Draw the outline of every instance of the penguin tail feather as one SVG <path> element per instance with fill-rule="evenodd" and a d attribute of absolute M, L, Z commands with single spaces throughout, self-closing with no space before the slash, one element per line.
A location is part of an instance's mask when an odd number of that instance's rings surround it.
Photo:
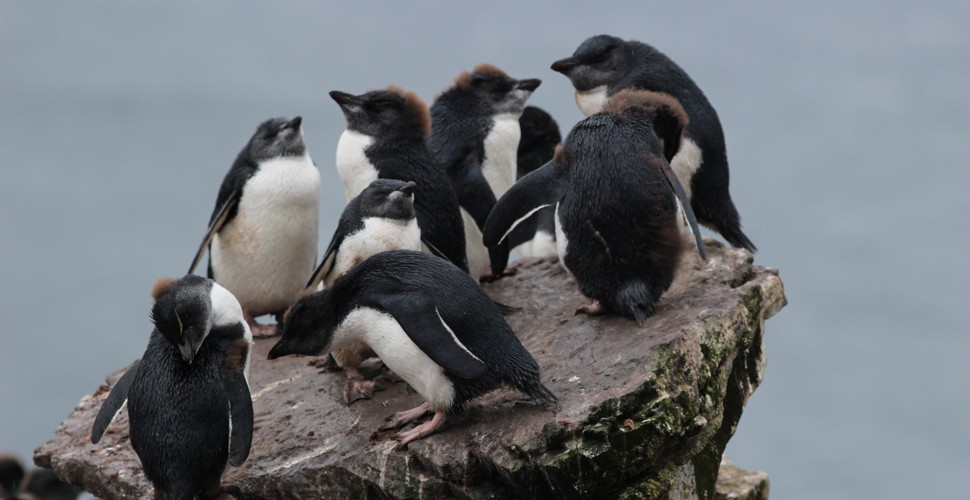
<path fill-rule="evenodd" d="M 757 248 L 743 232 L 739 224 L 728 227 L 723 227 L 721 231 L 722 236 L 735 248 L 744 248 L 753 253 L 757 253 Z"/>
<path fill-rule="evenodd" d="M 537 380 L 529 384 L 529 387 L 524 392 L 536 400 L 549 404 L 555 404 L 559 399 L 540 381 Z"/>
<path fill-rule="evenodd" d="M 620 312 L 634 319 L 638 326 L 642 326 L 646 319 L 654 314 L 655 310 L 653 303 L 654 299 L 649 287 L 641 281 L 630 281 L 619 290 L 616 297 L 616 303 Z"/>

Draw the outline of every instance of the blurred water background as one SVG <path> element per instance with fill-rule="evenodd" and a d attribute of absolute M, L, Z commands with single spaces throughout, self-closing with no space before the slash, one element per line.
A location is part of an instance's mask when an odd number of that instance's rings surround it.
<path fill-rule="evenodd" d="M 344 119 L 326 93 L 333 88 L 356 93 L 395 82 L 431 100 L 460 71 L 491 61 L 517 77 L 538 77 L 544 81 L 530 102 L 551 111 L 565 131 L 580 118 L 568 80 L 548 68 L 591 34 L 607 33 L 652 43 L 686 68 L 718 110 L 726 133 L 731 164 L 731 190 L 747 233 L 760 248 L 755 262 L 780 269 L 791 304 L 767 324 L 768 373 L 764 384 L 751 399 L 727 453 L 741 466 L 768 471 L 774 498 L 966 498 L 970 461 L 970 331 L 970 231 L 970 2 L 875 1 L 784 4 L 762 0 L 742 3 L 548 2 L 426 2 L 379 5 L 356 3 L 177 1 L 148 4 L 119 1 L 2 1 L 0 10 L 0 448 L 28 459 L 83 395 L 97 388 L 107 374 L 142 354 L 149 331 L 149 289 L 157 276 L 182 274 L 206 226 L 219 184 L 234 157 L 261 119 L 302 114 L 311 154 L 323 173 L 321 249 L 325 248 L 345 201 L 332 160 Z"/>

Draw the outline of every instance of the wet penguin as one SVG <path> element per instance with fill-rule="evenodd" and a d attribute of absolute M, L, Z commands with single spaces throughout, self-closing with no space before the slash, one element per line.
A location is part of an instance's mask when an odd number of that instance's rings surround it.
<path fill-rule="evenodd" d="M 282 337 L 269 353 L 269 359 L 291 354 L 317 355 L 352 341 L 361 341 L 373 348 L 388 367 L 420 394 L 427 401 L 416 409 L 394 415 L 383 429 L 400 427 L 434 411 L 432 420 L 397 435 L 403 444 L 424 437 L 439 428 L 449 414 L 460 411 L 468 401 L 504 383 L 538 400 L 553 402 L 556 398 L 540 381 L 538 364 L 517 338 L 497 307 L 470 276 L 441 260 L 419 252 L 396 250 L 372 256 L 335 282 L 334 286 L 299 300 L 287 314 Z"/>
<path fill-rule="evenodd" d="M 555 62 L 551 69 L 568 76 L 576 90 L 576 102 L 582 112 L 588 116 L 601 111 L 608 98 L 624 89 L 641 89 L 668 94 L 680 102 L 689 118 L 681 144 L 670 164 L 690 198 L 692 207 L 699 222 L 719 232 L 731 245 L 755 252 L 756 247 L 741 230 L 740 217 L 729 194 L 729 171 L 724 135 L 717 113 L 695 82 L 673 61 L 650 45 L 635 41 L 626 41 L 607 35 L 598 35 L 585 40 L 576 50 L 572 56 Z"/>
<path fill-rule="evenodd" d="M 427 106 L 416 94 L 392 85 L 385 90 L 370 91 L 360 96 L 332 90 L 329 94 L 339 106 L 346 119 L 347 127 L 339 139 L 336 154 L 336 165 L 349 201 L 377 178 L 412 181 L 417 184 L 414 205 L 423 243 L 430 252 L 448 260 L 463 270 L 468 270 L 461 217 L 458 202 L 447 177 L 431 156 L 425 141 L 430 133 L 430 118 Z"/>
<path fill-rule="evenodd" d="M 219 494 L 220 478 L 227 463 L 237 467 L 246 460 L 251 446 L 253 426 L 253 407 L 247 378 L 252 336 L 239 303 L 228 290 L 211 280 L 193 275 L 188 275 L 176 281 L 161 278 L 151 292 L 155 300 L 151 314 L 155 326 L 144 355 L 134 363 L 115 385 L 96 417 L 91 437 L 93 443 L 98 443 L 107 427 L 127 400 L 130 441 L 158 498 L 185 499 Z"/>
<path fill-rule="evenodd" d="M 558 255 L 562 263 L 575 277 L 582 293 L 594 301 L 576 312 L 597 313 L 615 311 L 642 324 L 654 311 L 654 304 L 670 286 L 684 247 L 680 229 L 679 198 L 695 231 L 696 243 L 703 254 L 703 249 L 686 196 L 663 155 L 664 147 L 675 149 L 687 116 L 676 100 L 656 93 L 628 90 L 614 95 L 602 112 L 591 116 L 575 125 L 551 162 L 522 178 L 497 204 L 486 225 L 484 239 L 486 244 L 495 245 L 507 236 L 516 223 L 543 206 L 555 206 Z"/>
<path fill-rule="evenodd" d="M 561 141 L 561 134 L 557 123 L 546 111 L 534 106 L 526 106 L 519 120 L 521 135 L 517 156 L 517 180 L 551 160 L 557 146 Z M 509 236 L 513 252 L 517 252 L 524 257 L 544 257 L 557 255 L 554 222 L 554 208 L 550 206 L 540 210 L 518 225 Z"/>
<path fill-rule="evenodd" d="M 330 244 L 320 264 L 307 284 L 307 289 L 314 290 L 322 283 L 326 288 L 356 265 L 371 256 L 384 251 L 400 249 L 421 251 L 421 241 L 414 208 L 414 194 L 417 184 L 391 179 L 377 179 L 349 202 L 342 214 Z M 344 394 L 347 404 L 359 399 L 370 399 L 375 389 L 375 382 L 365 379 L 358 369 L 362 361 L 377 355 L 366 345 L 359 342 L 352 342 L 334 351 L 333 356 L 338 365 L 344 369 L 348 379 Z"/>
<path fill-rule="evenodd" d="M 437 161 L 448 173 L 462 208 L 470 272 L 473 277 L 500 277 L 508 262 L 509 244 L 504 244 L 488 250 L 482 243 L 481 231 L 494 203 L 516 180 L 517 155 L 521 132 L 519 122 L 526 101 L 542 81 L 535 79 L 518 80 L 510 77 L 503 71 L 491 65 L 481 63 L 471 72 L 463 72 L 456 77 L 453 85 L 438 96 L 431 108 L 432 133 L 428 143 Z"/>
<path fill-rule="evenodd" d="M 277 118 L 263 122 L 237 157 L 222 183 L 206 234 L 189 269 L 189 274 L 193 271 L 208 248 L 210 255 L 208 275 L 232 293 L 242 306 L 246 320 L 256 336 L 273 335 L 276 327 L 258 325 L 254 318 L 266 314 L 275 314 L 278 324 L 287 308 L 293 303 L 314 268 L 317 250 L 320 189 L 319 172 L 308 154 L 301 125 L 301 116 L 290 120 Z"/>

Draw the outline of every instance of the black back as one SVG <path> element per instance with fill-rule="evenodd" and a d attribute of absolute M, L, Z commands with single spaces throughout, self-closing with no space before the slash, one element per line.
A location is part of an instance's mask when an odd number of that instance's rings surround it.
<path fill-rule="evenodd" d="M 518 149 L 517 162 L 517 175 L 518 179 L 540 167 L 552 159 L 556 147 L 561 141 L 561 135 L 558 125 L 550 115 L 540 108 L 533 106 L 526 106 L 520 119 L 521 138 Z M 538 230 L 555 237 L 554 225 L 555 207 L 551 206 L 540 210 L 518 225 L 509 236 L 512 247 L 531 239 Z"/>
<path fill-rule="evenodd" d="M 659 162 L 664 162 L 659 143 L 645 111 L 633 107 L 620 115 L 604 113 L 594 115 L 577 124 L 564 142 L 564 153 L 569 183 L 559 207 L 560 222 L 568 241 L 565 265 L 576 277 L 582 292 L 611 309 L 641 321 L 653 312 L 653 303 L 670 286 L 683 247 L 677 221 L 678 212 L 674 194 L 660 169 Z M 647 308 L 639 316 L 629 309 L 630 305 L 623 295 L 635 292 L 631 288 L 635 288 L 636 302 Z"/>

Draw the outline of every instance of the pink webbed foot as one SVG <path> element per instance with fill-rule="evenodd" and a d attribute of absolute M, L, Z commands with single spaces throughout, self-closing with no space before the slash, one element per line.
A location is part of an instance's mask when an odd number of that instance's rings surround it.
<path fill-rule="evenodd" d="M 374 381 L 365 379 L 361 373 L 356 368 L 345 368 L 347 378 L 344 395 L 347 406 L 358 400 L 365 399 L 371 399 L 376 391 L 384 389 Z"/>
<path fill-rule="evenodd" d="M 444 412 L 440 412 L 435 413 L 432 419 L 417 426 L 407 431 L 401 432 L 396 436 L 402 446 L 414 441 L 428 436 L 440 429 L 448 417 Z"/>
<path fill-rule="evenodd" d="M 575 311 L 576 316 L 581 313 L 592 315 L 597 315 L 604 314 L 606 311 L 602 304 L 597 300 L 592 300 L 591 303 L 580 307 Z"/>
<path fill-rule="evenodd" d="M 378 429 L 382 431 L 398 428 L 419 419 L 431 411 L 428 403 L 424 403 L 416 408 L 395 413 L 395 414 L 387 418 L 387 422 Z"/>

